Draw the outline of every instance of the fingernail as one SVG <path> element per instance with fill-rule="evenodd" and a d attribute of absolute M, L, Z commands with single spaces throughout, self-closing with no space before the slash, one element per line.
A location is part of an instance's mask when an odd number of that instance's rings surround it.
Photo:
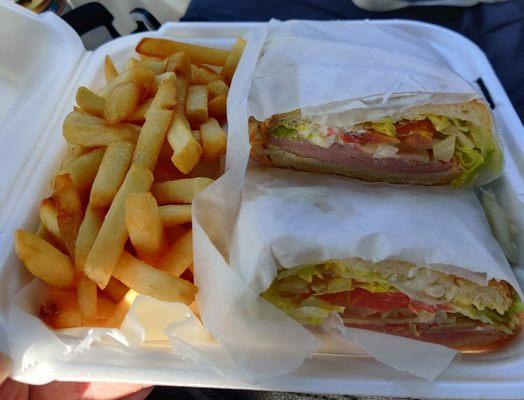
<path fill-rule="evenodd" d="M 0 352 L 0 384 L 9 376 L 11 367 L 11 360 L 4 354 Z"/>

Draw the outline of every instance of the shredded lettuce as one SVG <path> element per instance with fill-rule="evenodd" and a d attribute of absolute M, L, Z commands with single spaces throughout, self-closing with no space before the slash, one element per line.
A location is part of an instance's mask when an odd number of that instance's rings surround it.
<path fill-rule="evenodd" d="M 455 152 L 455 146 L 456 136 L 450 136 L 445 139 L 437 143 L 433 143 L 433 156 L 436 160 L 449 161 L 453 156 Z"/>
<path fill-rule="evenodd" d="M 296 136 L 297 132 L 296 129 L 286 127 L 282 125 L 279 125 L 270 131 L 273 136 L 280 137 L 292 137 Z"/>
<path fill-rule="evenodd" d="M 440 132 L 444 131 L 445 129 L 450 127 L 451 125 L 450 119 L 444 116 L 428 115 L 428 118 L 431 122 L 436 130 Z"/>
<path fill-rule="evenodd" d="M 371 123 L 373 130 L 393 137 L 396 135 L 396 129 L 394 124 L 392 120 L 385 118 L 382 119 Z"/>

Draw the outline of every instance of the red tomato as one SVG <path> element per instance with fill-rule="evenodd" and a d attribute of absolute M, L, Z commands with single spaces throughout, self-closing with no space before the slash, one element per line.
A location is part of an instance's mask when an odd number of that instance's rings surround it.
<path fill-rule="evenodd" d="M 331 293 L 318 296 L 319 297 L 323 300 L 324 300 L 334 305 L 346 306 L 349 304 L 350 292 L 346 291 L 347 292 Z"/>
<path fill-rule="evenodd" d="M 392 292 L 374 293 L 358 287 L 350 292 L 350 299 L 349 306 L 363 307 L 375 310 L 379 312 L 384 312 L 399 308 L 406 307 L 410 302 L 410 298 L 404 294 L 399 292 Z"/>
<path fill-rule="evenodd" d="M 369 144 L 397 144 L 401 142 L 397 138 L 380 133 L 373 131 L 367 131 L 366 133 L 358 134 L 345 133 L 341 135 L 341 139 L 346 143 L 357 143 L 362 145 Z"/>
<path fill-rule="evenodd" d="M 404 123 L 402 121 L 395 124 L 397 136 L 400 139 L 402 146 L 414 149 L 427 149 L 432 147 L 432 136 L 437 133 L 431 122 L 427 119 L 424 120 Z"/>

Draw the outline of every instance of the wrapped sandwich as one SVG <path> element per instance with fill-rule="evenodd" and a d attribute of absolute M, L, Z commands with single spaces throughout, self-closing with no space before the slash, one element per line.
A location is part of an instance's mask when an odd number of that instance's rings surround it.
<path fill-rule="evenodd" d="M 249 129 L 252 156 L 267 165 L 314 172 L 338 174 L 369 181 L 431 185 L 473 186 L 485 183 L 499 176 L 502 170 L 503 159 L 489 107 L 473 86 L 455 71 L 442 54 L 425 41 L 391 27 L 341 24 L 338 30 L 329 30 L 313 23 L 275 26 L 275 31 L 266 42 L 255 70 L 249 99 L 251 109 Z"/>
<path fill-rule="evenodd" d="M 473 191 L 441 188 L 403 187 L 363 183 L 317 174 L 302 173 L 268 168 L 249 171 L 234 237 L 231 256 L 232 264 L 241 271 L 245 280 L 268 301 L 300 323 L 309 326 L 322 325 L 329 316 L 337 314 L 345 326 L 370 330 L 443 345 L 462 351 L 476 352 L 493 350 L 509 342 L 522 330 L 524 310 L 519 286 L 502 251 L 492 236 L 482 209 Z"/>
<path fill-rule="evenodd" d="M 342 120 L 336 124 L 327 124 L 321 120 L 304 117 L 299 110 L 273 116 L 262 122 L 251 119 L 250 124 L 250 138 L 253 156 L 264 164 L 307 171 L 339 174 L 369 181 L 383 181 L 393 183 L 406 183 L 426 185 L 449 185 L 460 186 L 472 184 L 485 172 L 496 175 L 500 173 L 502 155 L 494 135 L 492 119 L 488 108 L 482 100 L 472 100 L 464 103 L 440 105 L 429 104 L 407 108 L 378 119 L 351 124 Z"/>
<path fill-rule="evenodd" d="M 346 326 L 371 330 L 444 345 L 464 352 L 477 352 L 493 350 L 505 344 L 521 331 L 524 308 L 518 295 L 507 282 L 493 279 L 483 286 L 452 274 L 448 274 L 410 263 L 394 259 L 374 263 L 358 257 L 344 260 L 335 260 L 281 270 L 268 290 L 264 292 L 263 297 L 281 309 L 300 323 L 308 325 L 319 325 L 333 312 L 337 312 Z"/>

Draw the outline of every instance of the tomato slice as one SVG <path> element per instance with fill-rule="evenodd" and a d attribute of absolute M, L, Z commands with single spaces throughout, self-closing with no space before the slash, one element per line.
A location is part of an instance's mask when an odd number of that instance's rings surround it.
<path fill-rule="evenodd" d="M 362 307 L 368 308 L 380 312 L 385 312 L 393 310 L 393 309 L 406 307 L 410 302 L 410 298 L 404 294 L 399 292 L 390 292 L 374 293 L 361 288 L 356 288 L 350 292 L 350 299 L 349 306 Z"/>
<path fill-rule="evenodd" d="M 366 133 L 356 134 L 349 133 L 345 133 L 341 135 L 341 139 L 346 143 L 357 143 L 362 145 L 369 144 L 396 144 L 400 143 L 400 140 L 394 137 L 373 131 L 367 131 Z"/>
<path fill-rule="evenodd" d="M 413 149 L 427 149 L 432 147 L 432 141 L 433 135 L 437 133 L 433 125 L 429 119 L 425 119 L 420 121 L 406 122 L 398 122 L 395 124 L 396 132 L 396 136 L 400 139 L 402 147 L 405 147 Z"/>
<path fill-rule="evenodd" d="M 326 301 L 334 305 L 344 306 L 348 306 L 350 297 L 350 292 L 346 291 L 347 292 L 330 293 L 319 296 L 321 299 Z"/>

